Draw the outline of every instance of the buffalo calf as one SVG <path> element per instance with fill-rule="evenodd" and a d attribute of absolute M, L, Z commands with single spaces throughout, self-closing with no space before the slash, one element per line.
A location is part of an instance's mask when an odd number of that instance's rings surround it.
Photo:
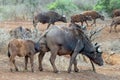
<path fill-rule="evenodd" d="M 93 18 L 93 23 L 91 25 L 95 24 L 96 27 L 96 19 L 101 18 L 99 19 L 104 20 L 104 16 L 103 16 L 97 12 L 95 11 L 86 11 L 82 13 L 83 15 L 87 16 L 91 16 L 92 20 Z"/>
<path fill-rule="evenodd" d="M 81 22 L 82 27 L 83 25 L 83 23 L 84 21 L 87 25 L 88 26 L 87 20 L 90 21 L 92 20 L 90 16 L 86 16 L 81 14 L 79 14 L 71 16 L 71 22 L 73 23 L 77 22 Z"/>
<path fill-rule="evenodd" d="M 116 17 L 120 16 L 120 9 L 117 9 L 113 11 L 112 16 L 112 17 Z"/>
<path fill-rule="evenodd" d="M 12 73 L 13 69 L 13 65 L 14 66 L 16 71 L 18 71 L 18 69 L 15 63 L 15 57 L 17 56 L 21 57 L 25 57 L 25 70 L 27 70 L 28 57 L 29 58 L 30 58 L 31 67 L 31 71 L 34 72 L 34 66 L 33 65 L 35 52 L 36 54 L 40 49 L 39 45 L 38 44 L 33 42 L 34 41 L 29 40 L 15 39 L 14 39 L 10 41 L 8 45 L 8 56 L 10 60 L 10 69 Z"/>
<path fill-rule="evenodd" d="M 110 26 L 110 31 L 108 32 L 111 32 L 113 24 L 114 25 L 116 26 L 114 26 L 115 32 L 117 32 L 116 28 L 118 24 L 119 26 L 120 22 L 120 16 L 116 17 L 114 17 Z"/>
<path fill-rule="evenodd" d="M 51 11 L 47 11 L 49 12 L 42 12 L 35 16 L 33 20 L 33 25 L 35 28 L 38 22 L 39 22 L 43 24 L 48 23 L 47 29 L 51 24 L 55 25 L 53 24 L 58 21 L 67 22 L 66 19 L 66 17 L 57 13 L 58 12 Z"/>

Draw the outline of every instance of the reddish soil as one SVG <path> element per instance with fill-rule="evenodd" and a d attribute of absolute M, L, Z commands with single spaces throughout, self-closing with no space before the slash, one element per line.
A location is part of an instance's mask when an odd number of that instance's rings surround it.
<path fill-rule="evenodd" d="M 18 68 L 19 66 L 20 71 L 18 72 L 10 72 L 9 69 L 9 62 L 8 58 L 6 54 L 0 54 L 0 80 L 120 80 L 120 63 L 117 64 L 117 63 L 113 65 L 109 65 L 105 63 L 103 67 L 102 65 L 101 67 L 96 65 L 96 66 L 97 73 L 94 73 L 91 69 L 91 65 L 90 63 L 86 63 L 81 61 L 79 65 L 78 64 L 80 71 L 77 73 L 73 72 L 69 74 L 68 72 L 67 74 L 67 69 L 69 62 L 68 63 L 69 59 L 68 58 L 64 58 L 66 59 L 61 61 L 59 59 L 61 59 L 59 56 L 58 60 L 59 61 L 56 61 L 58 69 L 60 70 L 60 73 L 56 74 L 57 73 L 53 73 L 53 70 L 51 66 L 48 58 L 49 57 L 45 57 L 44 60 L 43 65 L 45 70 L 42 72 L 38 71 L 38 63 L 36 57 L 37 59 L 37 54 L 35 57 L 35 71 L 34 73 L 30 72 L 30 64 L 29 67 L 28 65 L 29 69 L 28 71 L 23 71 L 24 67 L 24 58 L 18 58 L 17 56 L 17 63 L 16 61 Z M 120 39 L 120 25 L 117 27 L 118 31 L 118 33 L 115 33 L 114 31 L 111 33 L 109 33 L 109 25 L 111 21 L 107 21 L 103 23 L 100 22 L 96 25 L 101 26 L 104 24 L 106 24 L 106 26 L 102 33 L 102 34 L 98 40 L 99 42 L 103 42 L 109 40 Z M 0 28 L 4 28 L 4 27 L 8 29 L 8 31 L 15 28 L 19 26 L 23 26 L 29 28 L 29 29 L 33 29 L 32 22 L 0 22 Z M 41 30 L 45 30 L 46 27 L 43 27 L 47 25 L 46 24 L 44 25 L 39 24 L 39 29 Z M 120 61 L 119 53 L 118 55 L 114 56 L 115 62 Z M 61 25 L 61 23 L 57 23 L 57 25 Z M 61 63 L 66 63 L 67 61 L 67 64 L 63 64 Z M 46 60 L 47 58 L 48 60 Z"/>

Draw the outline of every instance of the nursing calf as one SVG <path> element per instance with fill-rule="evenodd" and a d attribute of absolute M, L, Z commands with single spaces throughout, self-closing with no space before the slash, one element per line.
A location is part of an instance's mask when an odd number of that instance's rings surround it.
<path fill-rule="evenodd" d="M 39 43 L 34 43 L 33 41 L 29 40 L 15 39 L 13 39 L 13 40 L 9 42 L 8 47 L 8 55 L 10 62 L 10 69 L 12 73 L 13 69 L 13 65 L 14 66 L 16 71 L 18 71 L 18 69 L 15 63 L 15 57 L 17 56 L 21 57 L 25 57 L 25 70 L 27 70 L 28 57 L 29 58 L 30 58 L 31 67 L 31 71 L 34 72 L 34 67 L 33 63 L 34 61 L 34 57 L 35 53 L 37 53 L 38 52 L 40 48 L 38 44 Z"/>

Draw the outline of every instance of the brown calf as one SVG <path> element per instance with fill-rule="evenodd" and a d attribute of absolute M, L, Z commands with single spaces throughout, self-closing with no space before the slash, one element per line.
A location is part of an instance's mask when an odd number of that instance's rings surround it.
<path fill-rule="evenodd" d="M 36 45 L 33 41 L 29 40 L 15 39 L 13 39 L 13 40 L 9 42 L 8 47 L 8 56 L 10 60 L 10 69 L 12 73 L 13 69 L 13 64 L 14 66 L 16 71 L 18 71 L 18 69 L 15 63 L 15 57 L 17 56 L 21 57 L 25 57 L 25 70 L 27 70 L 28 56 L 30 59 L 31 67 L 31 71 L 34 72 L 34 68 L 33 64 L 34 58 L 34 54 L 38 52 L 38 49 Z"/>
<path fill-rule="evenodd" d="M 108 32 L 111 32 L 113 24 L 114 26 L 115 24 L 114 28 L 116 33 L 118 31 L 116 29 L 117 25 L 120 25 L 120 16 L 116 17 L 114 17 L 110 26 L 110 31 Z"/>
<path fill-rule="evenodd" d="M 98 12 L 94 11 L 86 11 L 82 13 L 83 15 L 87 16 L 91 16 L 92 20 L 93 18 L 93 23 L 91 25 L 95 24 L 96 27 L 96 19 L 99 18 L 102 20 L 104 20 L 104 16 L 100 15 Z"/>
<path fill-rule="evenodd" d="M 116 17 L 120 16 L 120 9 L 117 9 L 113 11 L 112 16 L 112 17 Z"/>
<path fill-rule="evenodd" d="M 82 27 L 83 26 L 83 22 L 85 22 L 87 25 L 88 26 L 87 20 L 90 21 L 92 20 L 91 17 L 80 14 L 75 15 L 71 16 L 71 22 L 73 23 L 77 22 L 81 22 Z"/>

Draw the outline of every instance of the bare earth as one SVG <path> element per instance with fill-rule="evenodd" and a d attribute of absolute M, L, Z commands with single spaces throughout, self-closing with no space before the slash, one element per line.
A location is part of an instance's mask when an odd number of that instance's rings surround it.
<path fill-rule="evenodd" d="M 77 73 L 73 72 L 71 73 L 67 73 L 67 70 L 69 62 L 69 58 L 59 56 L 56 61 L 57 67 L 60 71 L 60 73 L 56 74 L 57 73 L 53 73 L 53 70 L 50 64 L 49 59 L 49 52 L 45 57 L 43 63 L 44 70 L 45 71 L 41 72 L 38 70 L 38 66 L 37 55 L 36 56 L 34 64 L 35 68 L 35 72 L 34 73 L 30 72 L 30 65 L 28 65 L 28 71 L 24 71 L 24 58 L 20 58 L 16 57 L 16 62 L 20 70 L 19 72 L 10 72 L 9 67 L 9 62 L 8 58 L 6 54 L 0 54 L 0 80 L 120 80 L 120 64 L 110 65 L 104 64 L 104 66 L 99 66 L 95 65 L 96 67 L 97 73 L 95 73 L 91 70 L 92 68 L 90 63 L 86 63 L 81 61 L 77 62 L 80 64 L 78 64 L 79 68 L 79 72 Z M 109 33 L 109 27 L 110 21 L 107 21 L 103 23 L 106 24 L 106 28 L 103 30 L 102 34 L 98 40 L 99 41 L 103 42 L 109 40 L 120 39 L 120 25 L 117 27 L 118 31 L 118 33 L 115 33 L 114 31 L 111 33 Z M 33 29 L 32 22 L 0 22 L 0 28 L 4 28 L 4 27 L 8 29 L 7 31 L 8 31 L 15 28 L 19 26 L 23 26 L 29 28 L 29 29 Z M 45 27 L 43 27 L 47 25 L 43 25 L 39 24 L 39 29 L 41 30 L 45 30 Z M 102 26 L 103 25 L 100 20 L 100 22 L 96 25 Z M 120 56 L 118 59 L 116 56 L 116 61 L 120 61 Z M 62 23 L 57 23 L 57 25 L 65 25 Z"/>

